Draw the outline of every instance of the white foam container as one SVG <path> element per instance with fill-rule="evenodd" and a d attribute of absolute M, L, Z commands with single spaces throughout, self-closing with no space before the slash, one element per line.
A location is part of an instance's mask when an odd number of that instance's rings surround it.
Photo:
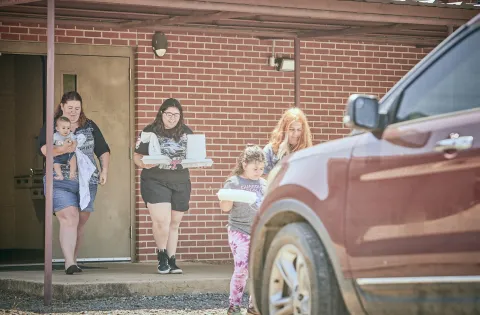
<path fill-rule="evenodd" d="M 209 159 L 184 159 L 181 164 L 184 168 L 209 167 L 213 165 L 213 160 Z M 143 156 L 142 161 L 146 164 L 151 164 L 168 165 L 171 163 L 171 159 L 166 156 L 162 155 L 145 155 L 147 156 Z"/>
<path fill-rule="evenodd" d="M 217 194 L 219 200 L 224 201 L 244 202 L 250 204 L 256 202 L 257 198 L 257 197 L 256 193 L 248 191 L 235 189 L 220 189 Z"/>
<path fill-rule="evenodd" d="M 206 139 L 204 134 L 190 134 L 186 136 L 188 137 L 187 138 L 186 159 L 191 160 L 199 160 L 206 159 L 207 154 L 206 149 Z"/>
<path fill-rule="evenodd" d="M 209 167 L 213 165 L 213 160 L 206 158 L 206 138 L 204 134 L 187 134 L 187 140 L 186 159 L 182 160 L 181 165 L 186 168 Z M 171 159 L 167 156 L 161 155 L 147 155 L 142 157 L 142 161 L 146 164 L 151 164 L 168 165 L 171 163 Z"/>

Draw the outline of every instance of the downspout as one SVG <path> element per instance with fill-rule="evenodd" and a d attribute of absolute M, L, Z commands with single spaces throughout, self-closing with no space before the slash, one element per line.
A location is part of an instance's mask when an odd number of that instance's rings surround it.
<path fill-rule="evenodd" d="M 300 39 L 295 37 L 294 42 L 294 87 L 295 103 L 295 107 L 300 107 Z"/>

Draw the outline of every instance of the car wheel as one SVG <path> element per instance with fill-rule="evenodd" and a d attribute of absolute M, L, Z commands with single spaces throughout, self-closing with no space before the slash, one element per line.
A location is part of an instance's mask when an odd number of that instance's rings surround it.
<path fill-rule="evenodd" d="M 287 315 L 291 314 L 300 315 L 315 314 L 336 315 L 343 315 L 348 314 L 336 281 L 335 276 L 324 248 L 313 228 L 308 223 L 293 223 L 285 226 L 276 234 L 268 251 L 264 267 L 262 286 L 262 315 Z"/>

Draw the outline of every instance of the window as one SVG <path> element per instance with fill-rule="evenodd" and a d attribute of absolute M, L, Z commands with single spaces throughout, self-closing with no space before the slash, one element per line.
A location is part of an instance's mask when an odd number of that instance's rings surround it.
<path fill-rule="evenodd" d="M 447 52 L 423 73 L 409 86 L 405 90 L 400 106 L 396 115 L 396 121 L 405 121 L 420 118 L 476 108 L 480 107 L 480 60 L 478 52 L 480 51 L 480 29 L 471 34 Z"/>
<path fill-rule="evenodd" d="M 77 91 L 77 75 L 75 74 L 63 74 L 63 93 L 69 92 L 72 91 Z"/>

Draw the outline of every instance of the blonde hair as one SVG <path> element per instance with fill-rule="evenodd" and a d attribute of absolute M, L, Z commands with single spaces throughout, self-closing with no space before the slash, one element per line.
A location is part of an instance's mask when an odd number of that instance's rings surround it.
<path fill-rule="evenodd" d="M 235 167 L 232 172 L 231 176 L 238 175 L 236 176 L 242 175 L 245 171 L 243 167 L 243 163 L 249 164 L 252 163 L 265 163 L 266 160 L 265 155 L 262 149 L 257 145 L 247 145 L 247 146 L 238 158 L 237 163 Z"/>
<path fill-rule="evenodd" d="M 292 107 L 284 113 L 272 133 L 270 141 L 274 154 L 281 158 L 285 155 L 312 146 L 312 138 L 310 128 L 308 124 L 307 119 L 302 110 L 296 107 Z M 294 122 L 299 122 L 302 126 L 302 135 L 296 145 L 292 146 L 289 144 L 288 133 L 289 129 Z"/>

